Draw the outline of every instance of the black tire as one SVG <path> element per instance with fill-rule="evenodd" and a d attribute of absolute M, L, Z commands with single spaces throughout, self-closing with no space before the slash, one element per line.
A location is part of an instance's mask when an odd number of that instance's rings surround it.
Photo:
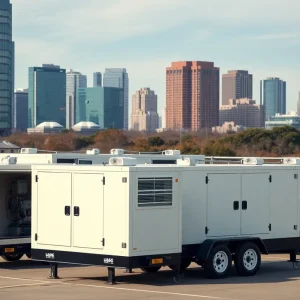
<path fill-rule="evenodd" d="M 32 255 L 31 257 L 31 253 L 26 253 L 27 258 L 31 259 Z"/>
<path fill-rule="evenodd" d="M 146 273 L 154 273 L 158 272 L 161 268 L 161 266 L 155 266 L 153 267 L 145 267 L 141 268 L 142 271 Z"/>
<path fill-rule="evenodd" d="M 1 256 L 5 261 L 12 262 L 19 261 L 23 256 L 23 254 L 5 254 Z"/>
<path fill-rule="evenodd" d="M 211 251 L 208 258 L 204 263 L 204 271 L 205 275 L 207 278 L 216 279 L 221 279 L 227 277 L 229 273 L 232 266 L 232 256 L 227 246 L 223 245 L 216 245 Z"/>
<path fill-rule="evenodd" d="M 261 253 L 259 248 L 256 244 L 249 242 L 250 243 L 245 243 L 239 246 L 236 251 L 235 262 L 234 260 L 236 270 L 239 275 L 242 276 L 251 276 L 255 275 L 258 271 L 260 267 L 261 263 Z"/>
<path fill-rule="evenodd" d="M 184 259 L 181 261 L 180 270 L 181 272 L 185 271 L 190 265 L 191 264 L 191 260 L 188 260 Z M 175 269 L 176 271 L 176 265 L 171 265 L 167 267 L 171 268 L 170 269 L 174 271 Z"/>

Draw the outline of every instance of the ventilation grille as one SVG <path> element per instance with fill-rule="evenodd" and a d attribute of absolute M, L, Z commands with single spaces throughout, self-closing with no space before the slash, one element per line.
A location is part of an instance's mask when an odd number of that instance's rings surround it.
<path fill-rule="evenodd" d="M 138 207 L 155 207 L 168 206 L 172 206 L 173 185 L 173 181 L 172 177 L 165 177 L 161 178 L 138 178 Z"/>

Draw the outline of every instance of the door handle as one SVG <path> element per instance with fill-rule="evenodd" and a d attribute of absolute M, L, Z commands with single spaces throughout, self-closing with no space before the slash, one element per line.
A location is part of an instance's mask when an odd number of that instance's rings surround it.
<path fill-rule="evenodd" d="M 234 201 L 233 204 L 233 209 L 235 210 L 239 210 L 239 201 Z"/>
<path fill-rule="evenodd" d="M 242 201 L 242 210 L 247 210 L 247 201 Z"/>
<path fill-rule="evenodd" d="M 65 214 L 66 216 L 70 216 L 70 206 L 65 206 L 65 210 L 64 208 Z"/>
<path fill-rule="evenodd" d="M 80 214 L 80 208 L 77 206 L 75 206 L 74 209 L 74 216 L 79 216 Z"/>

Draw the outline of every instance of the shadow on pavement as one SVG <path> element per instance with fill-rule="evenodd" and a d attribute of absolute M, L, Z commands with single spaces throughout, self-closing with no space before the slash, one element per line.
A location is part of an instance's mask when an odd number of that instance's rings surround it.
<path fill-rule="evenodd" d="M 241 277 L 236 274 L 234 267 L 232 269 L 229 277 L 225 279 L 215 280 L 205 279 L 203 268 L 188 268 L 181 279 L 181 285 L 196 285 L 203 284 L 207 285 L 214 284 L 212 285 L 243 284 L 272 283 L 278 283 L 296 281 L 300 278 L 300 270 L 293 269 L 292 264 L 285 262 L 273 262 L 266 264 L 262 264 L 260 271 L 255 276 L 247 277 Z M 121 285 L 124 284 L 129 285 L 133 284 L 155 286 L 166 286 L 177 285 L 173 280 L 174 272 L 165 269 L 153 274 L 141 273 L 140 269 L 135 269 L 132 274 L 128 274 L 121 270 L 116 270 L 116 277 L 117 283 Z M 77 280 L 84 281 L 80 283 L 85 284 L 85 281 L 96 284 L 97 283 L 104 284 L 107 280 L 107 276 L 95 277 L 65 277 L 64 280 L 69 281 Z"/>

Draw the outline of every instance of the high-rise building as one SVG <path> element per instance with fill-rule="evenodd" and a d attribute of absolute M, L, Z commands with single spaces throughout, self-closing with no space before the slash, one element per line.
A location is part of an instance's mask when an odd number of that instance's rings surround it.
<path fill-rule="evenodd" d="M 261 89 L 261 98 L 262 96 L 261 103 L 265 106 L 266 112 L 266 120 L 269 120 L 271 116 L 274 116 L 279 113 L 280 114 L 286 114 L 286 82 L 281 80 L 278 78 L 274 77 L 270 77 L 262 81 L 260 85 Z"/>
<path fill-rule="evenodd" d="M 87 77 L 79 72 L 74 72 L 71 68 L 66 74 L 66 128 L 69 129 L 76 124 L 75 123 L 76 100 L 76 90 L 79 88 L 86 88 L 87 86 Z"/>
<path fill-rule="evenodd" d="M 26 131 L 28 127 L 28 89 L 17 89 L 14 94 L 14 129 L 18 131 Z"/>
<path fill-rule="evenodd" d="M 43 67 L 29 67 L 29 72 L 28 106 L 28 127 L 32 128 L 44 122 L 49 121 L 57 122 L 58 123 L 65 127 L 66 125 L 66 70 L 51 64 L 43 64 Z"/>
<path fill-rule="evenodd" d="M 102 73 L 100 72 L 97 72 L 93 73 L 93 87 L 102 87 Z"/>
<path fill-rule="evenodd" d="M 0 25 L 0 37 L 1 35 L 0 44 L 0 100 L 0 135 L 7 135 L 10 133 L 13 126 L 13 106 L 14 84 L 14 44 L 12 41 L 12 5 L 9 0 L 0 0 L 0 14 L 1 18 Z"/>
<path fill-rule="evenodd" d="M 159 117 L 157 113 L 157 96 L 154 91 L 149 88 L 143 88 L 135 92 L 132 98 L 132 106 L 131 123 L 130 128 L 131 130 L 144 131 L 153 132 L 158 128 L 159 122 Z"/>
<path fill-rule="evenodd" d="M 271 129 L 277 127 L 287 126 L 291 126 L 298 130 L 300 130 L 300 117 L 297 112 L 290 112 L 287 114 L 283 114 L 285 115 L 279 114 L 274 115 L 276 116 L 271 116 L 269 120 L 265 122 L 265 125 L 266 129 Z"/>
<path fill-rule="evenodd" d="M 96 87 L 91 88 L 81 88 L 77 89 L 76 104 L 76 123 L 83 122 L 93 122 L 98 125 L 99 125 L 101 129 L 113 128 L 116 129 L 123 129 L 124 120 L 123 93 L 123 89 L 118 88 Z"/>
<path fill-rule="evenodd" d="M 246 99 L 230 99 L 228 105 L 222 105 L 220 109 L 220 123 L 221 127 L 225 122 L 234 122 L 235 125 L 243 126 L 247 128 L 260 128 L 265 126 L 265 107 L 261 105 L 256 104 L 255 100 L 244 98 Z"/>
<path fill-rule="evenodd" d="M 173 62 L 171 66 L 167 68 L 166 73 L 167 80 L 166 111 L 166 126 L 168 129 L 179 130 L 184 129 L 196 131 L 207 128 L 211 128 L 219 124 L 219 68 L 214 66 L 214 62 L 188 61 L 184 61 L 182 62 Z"/>
<path fill-rule="evenodd" d="M 124 99 L 123 97 L 124 107 L 124 123 L 123 128 L 127 130 L 128 128 L 128 118 L 129 110 L 128 112 L 129 92 L 129 81 L 128 74 L 125 68 L 106 68 L 105 71 L 103 81 L 103 86 L 106 87 L 112 87 L 119 88 L 123 89 L 124 93 Z"/>
<path fill-rule="evenodd" d="M 227 74 L 223 74 L 222 77 L 222 104 L 225 105 L 229 104 L 229 99 L 236 99 L 247 98 L 252 99 L 253 89 L 253 78 L 252 74 L 249 74 L 248 71 L 242 70 L 230 70 Z"/>

